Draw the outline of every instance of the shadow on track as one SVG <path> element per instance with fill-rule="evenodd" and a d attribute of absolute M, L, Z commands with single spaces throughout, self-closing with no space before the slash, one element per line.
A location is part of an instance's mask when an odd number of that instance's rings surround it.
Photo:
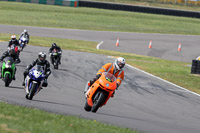
<path fill-rule="evenodd" d="M 41 100 L 37 100 L 33 99 L 32 101 L 43 103 L 46 103 L 60 105 L 64 106 L 77 107 L 81 107 L 79 106 L 78 106 L 67 104 L 60 103 L 48 101 Z"/>
<path fill-rule="evenodd" d="M 53 66 L 52 68 L 51 66 L 52 70 L 61 71 L 68 72 L 70 70 L 64 69 L 59 69 L 61 68 L 57 69 L 53 69 Z"/>
<path fill-rule="evenodd" d="M 26 65 L 22 65 L 16 64 L 16 67 L 21 67 L 26 68 L 27 66 Z"/>
<path fill-rule="evenodd" d="M 7 88 L 11 88 L 20 89 L 25 89 L 22 87 L 10 86 Z"/>
<path fill-rule="evenodd" d="M 145 121 L 146 122 L 148 120 L 144 119 L 135 118 L 131 117 L 133 118 L 129 117 L 121 116 L 112 114 L 104 113 L 98 113 L 97 111 L 97 114 L 105 115 L 106 116 L 112 116 L 120 118 L 128 119 L 133 120 Z"/>

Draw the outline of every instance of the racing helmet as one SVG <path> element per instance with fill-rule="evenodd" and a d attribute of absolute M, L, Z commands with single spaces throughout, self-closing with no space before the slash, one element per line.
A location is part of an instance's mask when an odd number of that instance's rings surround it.
<path fill-rule="evenodd" d="M 52 47 L 55 48 L 57 46 L 56 43 L 52 43 Z"/>
<path fill-rule="evenodd" d="M 12 35 L 11 37 L 11 41 L 16 41 L 16 35 Z"/>
<path fill-rule="evenodd" d="M 38 57 L 39 61 L 43 63 L 46 59 L 46 53 L 44 52 L 40 52 L 38 55 Z"/>
<path fill-rule="evenodd" d="M 119 57 L 115 60 L 114 64 L 116 69 L 117 68 L 119 70 L 121 70 L 125 65 L 125 59 L 123 57 Z"/>
<path fill-rule="evenodd" d="M 28 30 L 24 29 L 24 33 L 27 33 L 27 31 Z"/>

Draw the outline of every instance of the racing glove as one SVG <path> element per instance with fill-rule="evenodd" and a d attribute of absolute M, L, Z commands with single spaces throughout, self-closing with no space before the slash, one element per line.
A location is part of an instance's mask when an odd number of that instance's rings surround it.
<path fill-rule="evenodd" d="M 118 90 L 119 84 L 117 82 L 116 86 L 117 84 L 116 90 Z"/>

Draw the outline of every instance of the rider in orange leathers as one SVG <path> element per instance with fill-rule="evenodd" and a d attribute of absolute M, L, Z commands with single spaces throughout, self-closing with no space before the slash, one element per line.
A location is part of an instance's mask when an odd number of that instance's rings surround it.
<path fill-rule="evenodd" d="M 88 82 L 85 89 L 84 93 L 86 93 L 91 85 L 97 80 L 98 80 L 103 72 L 108 72 L 114 75 L 115 75 L 115 76 L 117 80 L 117 88 L 119 87 L 121 83 L 124 78 L 124 71 L 123 69 L 125 65 L 125 59 L 121 57 L 119 57 L 113 62 L 115 63 L 108 63 L 101 67 L 103 68 L 99 69 L 97 73 L 95 78 L 93 78 L 93 80 L 88 81 Z"/>

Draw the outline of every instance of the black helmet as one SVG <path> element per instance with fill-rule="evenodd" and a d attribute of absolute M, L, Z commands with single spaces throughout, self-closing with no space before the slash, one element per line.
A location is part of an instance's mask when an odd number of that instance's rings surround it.
<path fill-rule="evenodd" d="M 38 57 L 39 61 L 43 63 L 46 59 L 46 53 L 44 52 L 40 52 L 38 55 Z"/>
<path fill-rule="evenodd" d="M 56 43 L 52 43 L 52 47 L 56 47 L 57 46 Z"/>

